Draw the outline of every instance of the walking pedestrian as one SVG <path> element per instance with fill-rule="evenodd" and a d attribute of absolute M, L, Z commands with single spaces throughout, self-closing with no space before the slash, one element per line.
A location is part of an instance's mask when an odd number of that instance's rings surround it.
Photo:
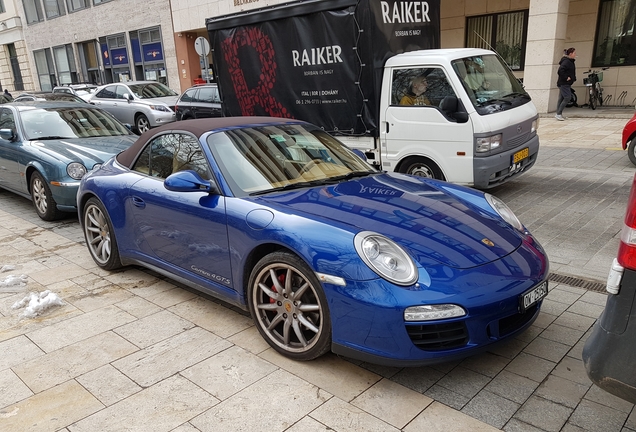
<path fill-rule="evenodd" d="M 570 101 L 572 96 L 571 89 L 572 84 L 576 81 L 575 64 L 576 50 L 572 47 L 565 50 L 562 58 L 559 63 L 557 86 L 559 89 L 559 96 L 555 118 L 560 121 L 567 120 L 563 115 L 563 110 Z"/>
<path fill-rule="evenodd" d="M 4 89 L 4 94 L 11 102 L 13 99 L 13 98 L 11 94 L 9 93 L 7 89 Z"/>

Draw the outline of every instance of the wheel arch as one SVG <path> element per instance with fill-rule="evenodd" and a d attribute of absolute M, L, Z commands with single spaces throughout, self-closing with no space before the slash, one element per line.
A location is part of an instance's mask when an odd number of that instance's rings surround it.
<path fill-rule="evenodd" d="M 287 252 L 296 256 L 300 259 L 306 262 L 306 260 L 298 253 L 287 247 L 274 243 L 265 243 L 259 245 L 250 251 L 243 264 L 241 276 L 242 278 L 242 295 L 247 305 L 247 295 L 251 273 L 258 262 L 264 257 L 272 253 L 281 251 L 283 252 Z"/>
<path fill-rule="evenodd" d="M 409 154 L 411 155 L 404 156 L 398 163 L 395 168 L 395 172 L 403 172 L 402 170 L 410 163 L 419 160 L 429 163 L 435 166 L 443 176 L 443 179 L 446 179 L 447 177 L 441 164 L 440 164 L 433 158 L 427 155 L 415 154 Z"/>

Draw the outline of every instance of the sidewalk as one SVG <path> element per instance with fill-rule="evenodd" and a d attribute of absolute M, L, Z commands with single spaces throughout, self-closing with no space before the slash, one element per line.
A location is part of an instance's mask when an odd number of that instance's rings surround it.
<path fill-rule="evenodd" d="M 591 385 L 581 361 L 582 346 L 605 303 L 605 294 L 553 281 L 538 320 L 525 332 L 482 355 L 455 362 L 419 368 L 388 368 L 356 362 L 330 354 L 311 362 L 291 362 L 268 347 L 246 314 L 150 272 L 132 268 L 116 273 L 101 271 L 91 260 L 75 217 L 49 224 L 36 217 L 29 201 L 0 190 L 0 283 L 10 275 L 26 275 L 26 286 L 0 286 L 0 431 L 118 432 L 124 430 L 158 432 L 259 431 L 320 432 L 397 431 L 556 431 L 623 432 L 636 431 L 635 407 Z M 589 167 L 594 177 L 613 175 L 620 190 L 635 170 L 620 147 L 620 132 L 630 113 L 610 113 L 627 117 L 593 118 L 581 116 L 587 109 L 565 114 L 572 118 L 562 123 L 547 115 L 541 119 L 539 129 L 543 149 L 536 167 L 520 179 L 526 179 L 496 193 L 510 196 L 514 211 L 520 210 L 543 237 L 550 234 L 540 228 L 545 216 L 534 203 L 541 195 L 530 197 L 528 190 L 544 177 L 543 189 L 555 188 L 554 172 L 563 171 L 574 179 Z M 65 303 L 36 318 L 24 318 L 11 306 L 32 292 L 54 291 Z M 567 259 L 579 240 L 568 244 L 547 242 L 559 257 L 554 262 L 575 268 Z M 566 159 L 571 152 L 592 152 L 593 157 Z M 615 236 L 600 245 L 610 256 Z M 625 210 L 617 203 L 611 218 Z M 557 213 L 545 207 L 547 214 L 556 217 Z M 595 275 L 602 278 L 601 266 Z"/>

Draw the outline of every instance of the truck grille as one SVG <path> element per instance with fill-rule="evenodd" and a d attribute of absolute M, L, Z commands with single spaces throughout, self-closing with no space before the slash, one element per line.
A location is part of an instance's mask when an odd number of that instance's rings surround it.
<path fill-rule="evenodd" d="M 466 326 L 463 321 L 457 321 L 455 322 L 440 324 L 408 325 L 406 327 L 409 336 L 413 343 L 419 348 L 425 351 L 433 351 L 457 348 L 465 345 L 468 341 L 468 334 Z"/>
<path fill-rule="evenodd" d="M 523 144 L 527 142 L 530 138 L 530 132 L 526 133 L 512 138 L 507 141 L 507 148 L 509 149 L 514 148 Z"/>

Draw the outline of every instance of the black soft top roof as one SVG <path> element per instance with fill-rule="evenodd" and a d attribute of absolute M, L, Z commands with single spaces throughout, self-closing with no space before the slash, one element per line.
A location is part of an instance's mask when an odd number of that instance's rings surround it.
<path fill-rule="evenodd" d="M 142 151 L 148 141 L 156 136 L 169 131 L 187 132 L 199 138 L 207 132 L 226 128 L 233 128 L 253 125 L 298 123 L 298 120 L 269 117 L 221 117 L 219 118 L 211 118 L 179 121 L 166 124 L 149 130 L 142 134 L 132 146 L 126 150 L 118 154 L 116 158 L 119 163 L 129 168 L 136 159 L 138 153 Z"/>

